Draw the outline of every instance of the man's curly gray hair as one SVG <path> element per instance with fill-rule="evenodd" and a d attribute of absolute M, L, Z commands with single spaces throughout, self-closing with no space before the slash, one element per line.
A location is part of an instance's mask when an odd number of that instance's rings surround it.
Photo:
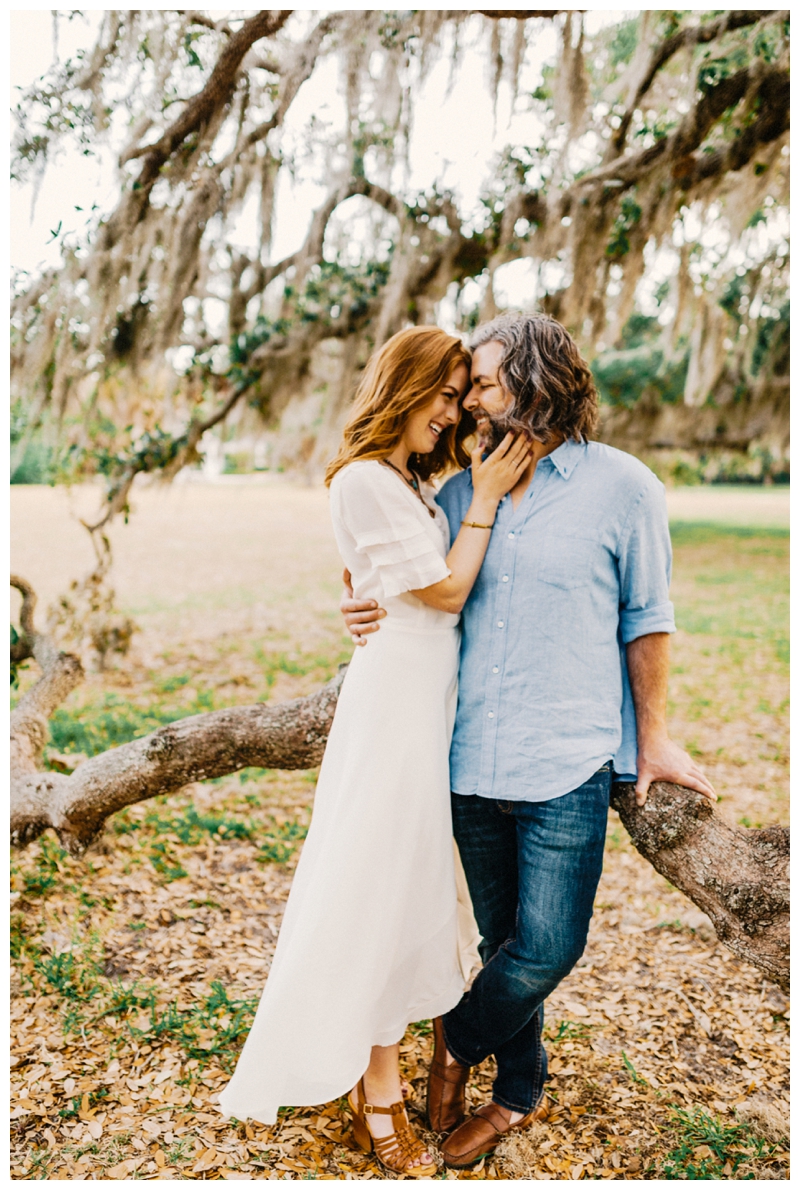
<path fill-rule="evenodd" d="M 560 323 L 547 315 L 504 314 L 477 328 L 470 342 L 472 350 L 490 342 L 499 342 L 503 348 L 499 377 L 514 399 L 513 404 L 501 417 L 492 419 L 498 430 L 527 433 L 539 441 L 547 441 L 554 433 L 566 439 L 585 440 L 595 431 L 598 419 L 598 395 L 588 364 L 583 360 L 573 339 Z"/>

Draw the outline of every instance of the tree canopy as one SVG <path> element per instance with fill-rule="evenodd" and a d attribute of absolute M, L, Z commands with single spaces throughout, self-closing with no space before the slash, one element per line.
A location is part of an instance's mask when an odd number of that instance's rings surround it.
<path fill-rule="evenodd" d="M 110 497 L 98 524 L 125 507 L 131 482 L 141 470 L 171 474 L 195 459 L 202 434 L 246 406 L 268 422 L 301 391 L 320 352 L 338 343 L 326 399 L 306 455 L 322 462 L 369 350 L 405 324 L 435 321 L 446 302 L 454 326 L 464 331 L 497 311 L 503 266 L 524 261 L 536 277 L 536 304 L 564 322 L 594 366 L 602 397 L 623 414 L 643 396 L 693 412 L 747 400 L 773 411 L 741 432 L 781 453 L 770 417 L 785 403 L 788 365 L 787 240 L 789 88 L 789 11 L 646 11 L 589 33 L 580 11 L 264 11 L 218 19 L 196 11 L 129 10 L 104 13 L 95 46 L 54 66 L 17 101 L 13 177 L 23 183 L 54 167 L 65 145 L 89 154 L 106 145 L 117 155 L 119 196 L 114 210 L 95 211 L 84 236 L 64 240 L 61 267 L 16 279 L 11 317 L 14 423 L 19 452 L 36 433 L 50 435 L 63 475 L 106 474 Z M 536 143 L 509 143 L 496 159 L 476 209 L 462 209 L 458 195 L 433 185 L 411 192 L 403 169 L 422 79 L 447 54 L 456 75 L 465 43 L 479 46 L 495 92 L 510 87 L 516 106 L 537 112 L 542 133 Z M 328 194 L 313 215 L 302 247 L 280 258 L 273 243 L 276 187 L 289 175 L 324 181 Z M 333 61 L 344 101 L 340 127 L 313 114 L 300 151 L 285 138 L 286 119 L 301 92 Z M 558 51 L 533 89 L 521 87 L 522 67 L 546 24 L 557 29 Z M 257 236 L 246 250 L 235 233 L 243 210 L 257 202 Z M 355 203 L 366 230 L 355 248 L 344 215 Z"/>

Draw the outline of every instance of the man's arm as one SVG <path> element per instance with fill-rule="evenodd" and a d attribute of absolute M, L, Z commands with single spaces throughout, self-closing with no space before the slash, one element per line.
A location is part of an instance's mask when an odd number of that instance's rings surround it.
<path fill-rule="evenodd" d="M 667 728 L 666 713 L 670 644 L 668 632 L 658 632 L 638 637 L 626 645 L 627 664 L 637 723 L 637 767 L 636 800 L 639 807 L 645 804 L 650 784 L 656 780 L 669 781 L 695 790 L 712 800 L 716 800 L 716 794 L 710 782 L 690 756 L 670 739 Z"/>
<path fill-rule="evenodd" d="M 354 643 L 360 646 L 367 645 L 367 635 L 378 630 L 380 626 L 379 620 L 387 615 L 385 609 L 379 607 L 375 600 L 354 600 L 350 570 L 345 569 L 343 575 L 344 589 L 340 603 L 340 610 L 343 615 L 348 630 Z"/>

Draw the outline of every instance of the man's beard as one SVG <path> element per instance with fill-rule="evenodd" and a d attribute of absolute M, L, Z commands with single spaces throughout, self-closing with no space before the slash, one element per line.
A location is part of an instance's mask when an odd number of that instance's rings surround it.
<path fill-rule="evenodd" d="M 484 454 L 492 453 L 500 444 L 506 436 L 511 428 L 507 418 L 503 416 L 493 417 L 487 415 L 478 430 L 479 441 Z"/>

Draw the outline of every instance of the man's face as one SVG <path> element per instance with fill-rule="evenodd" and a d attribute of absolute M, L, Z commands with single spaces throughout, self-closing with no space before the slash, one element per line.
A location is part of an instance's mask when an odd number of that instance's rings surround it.
<path fill-rule="evenodd" d="M 493 449 L 505 435 L 506 430 L 502 428 L 502 416 L 513 403 L 513 396 L 504 385 L 500 376 L 500 365 L 503 354 L 503 345 L 497 341 L 490 341 L 476 348 L 473 355 L 471 373 L 471 388 L 464 400 L 463 407 L 471 412 L 476 421 L 481 445 L 488 449 Z M 499 425 L 495 426 L 495 420 L 500 421 Z"/>

